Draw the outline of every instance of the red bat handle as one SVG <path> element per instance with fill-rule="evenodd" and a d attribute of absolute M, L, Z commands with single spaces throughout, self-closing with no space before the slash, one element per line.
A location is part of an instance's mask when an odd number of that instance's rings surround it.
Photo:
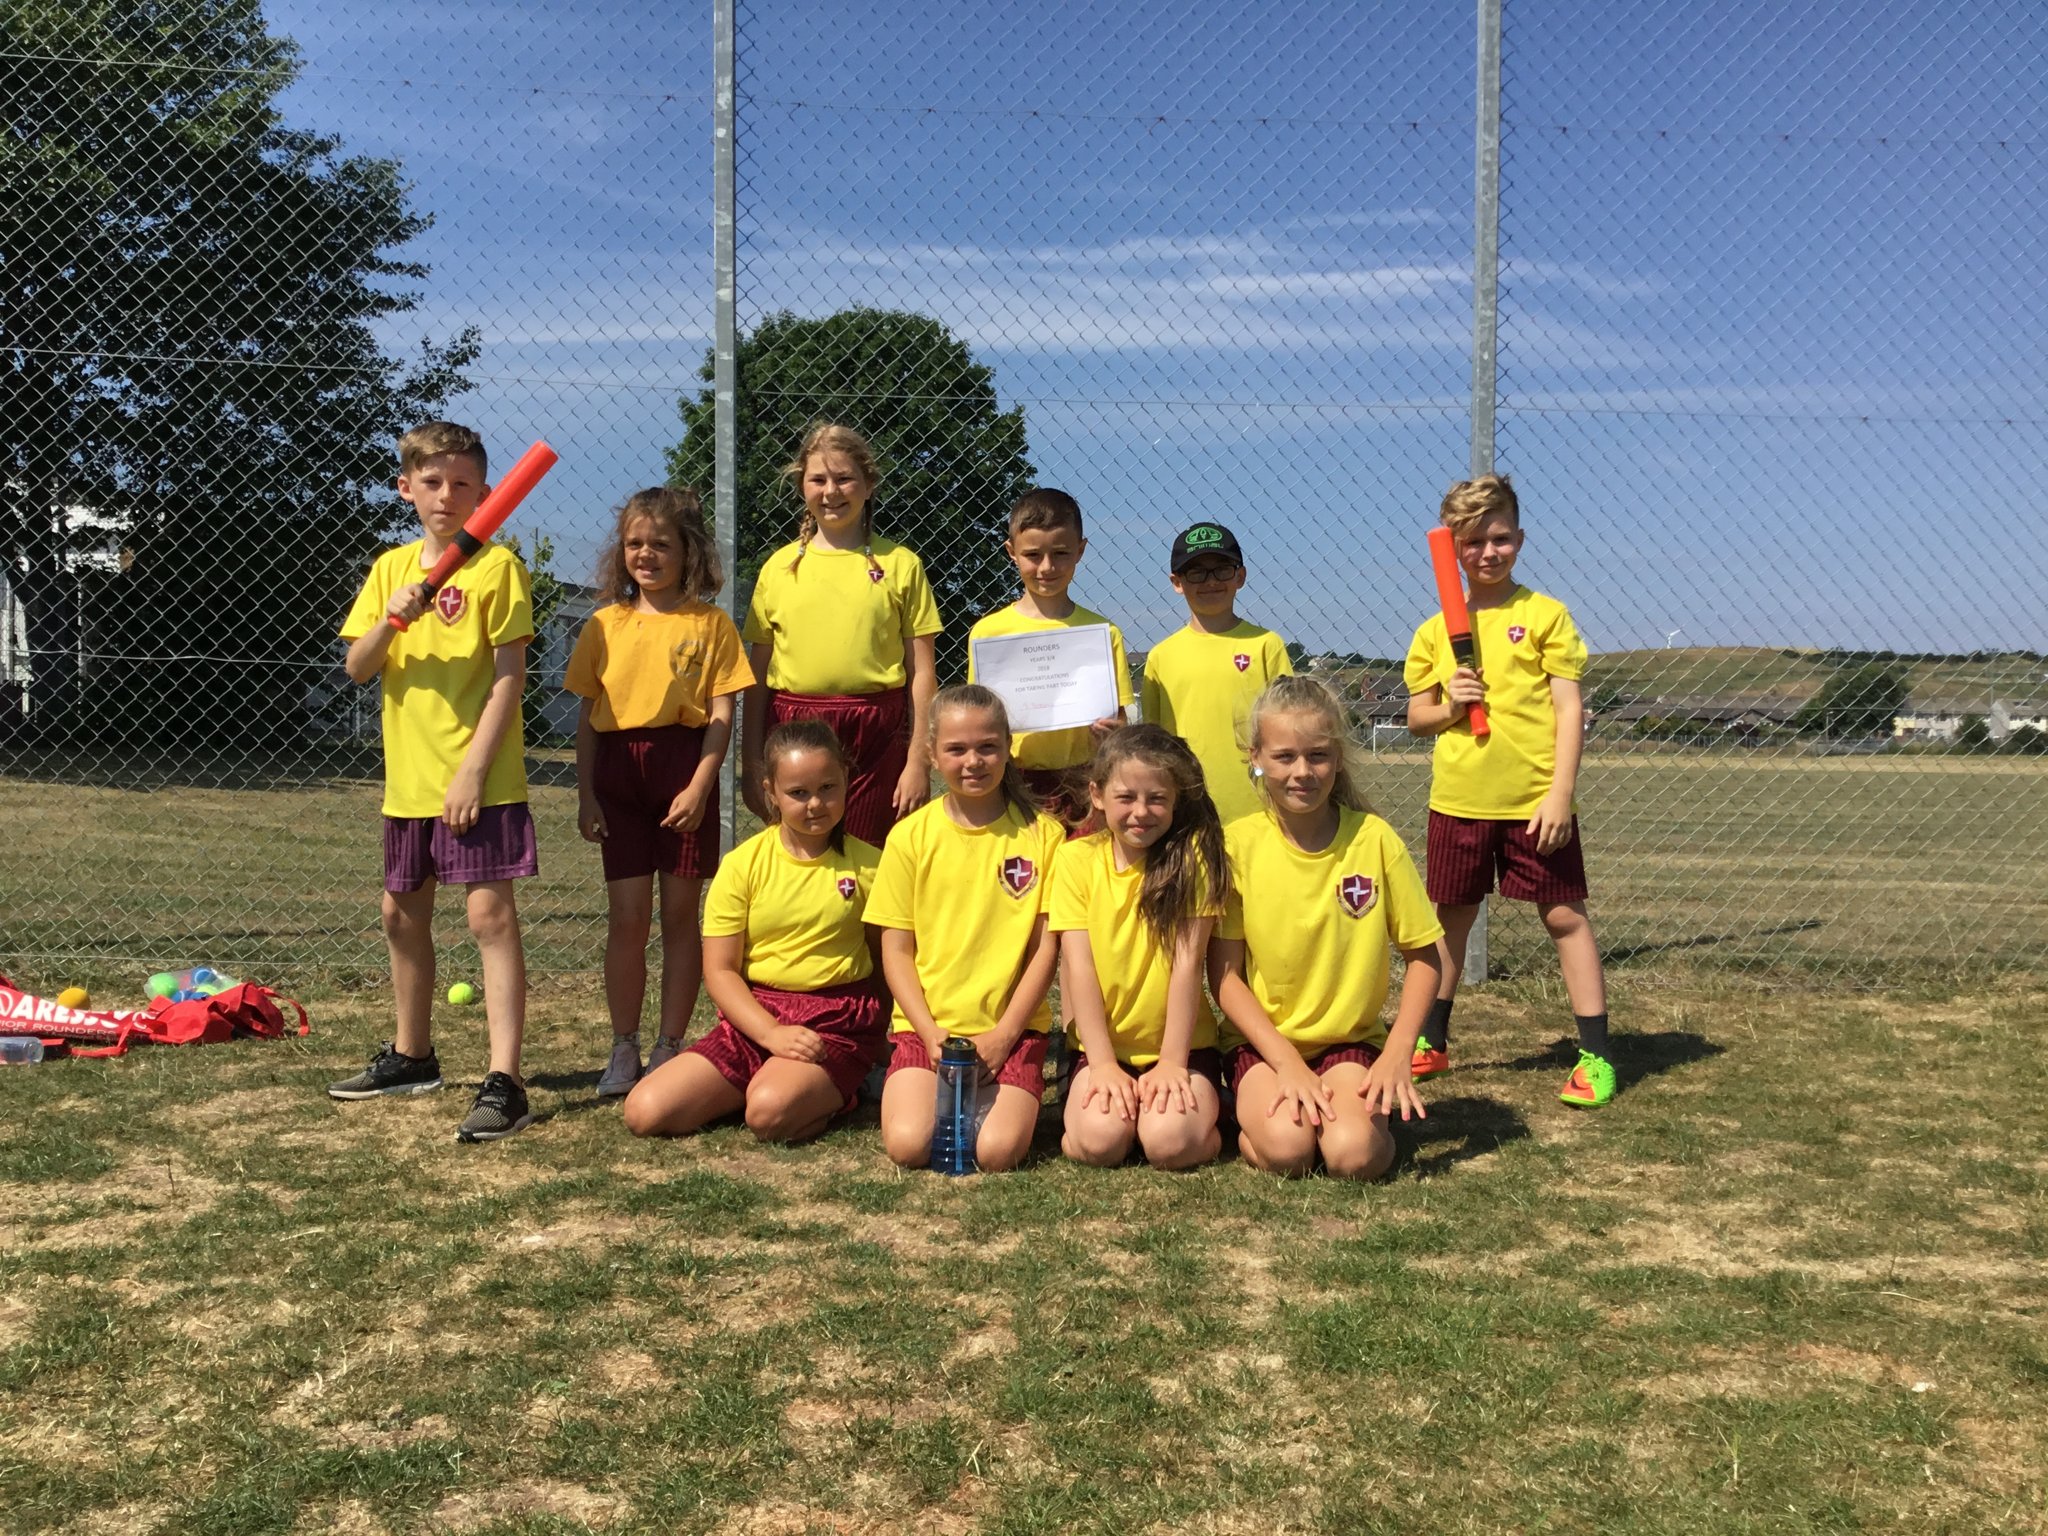
<path fill-rule="evenodd" d="M 1453 653 L 1460 665 L 1476 669 L 1477 663 L 1471 623 L 1460 570 L 1457 561 L 1455 537 L 1450 529 L 1441 527 L 1428 531 L 1428 542 L 1439 599 Z M 1489 736 L 1490 726 L 1483 704 L 1472 703 L 1467 706 L 1467 720 L 1474 738 Z"/>
<path fill-rule="evenodd" d="M 429 599 L 493 536 L 533 488 L 558 461 L 558 455 L 543 440 L 530 447 L 481 502 L 431 568 L 424 582 Z M 407 621 L 394 617 L 390 622 L 401 633 L 408 629 Z"/>

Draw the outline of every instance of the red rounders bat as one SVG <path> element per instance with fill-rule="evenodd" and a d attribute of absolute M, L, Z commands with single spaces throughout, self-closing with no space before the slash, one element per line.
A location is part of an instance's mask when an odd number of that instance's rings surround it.
<path fill-rule="evenodd" d="M 483 499 L 428 572 L 424 584 L 429 605 L 439 590 L 498 530 L 537 483 L 558 461 L 558 455 L 543 441 L 534 443 Z M 406 621 L 393 617 L 392 626 L 402 633 L 408 627 Z"/>
<path fill-rule="evenodd" d="M 1461 571 L 1457 559 L 1455 536 L 1449 528 L 1439 527 L 1428 531 L 1428 541 L 1440 604 L 1454 657 L 1461 666 L 1477 670 L 1476 652 Z M 1468 704 L 1467 718 L 1473 737 L 1484 738 L 1490 733 L 1490 727 L 1483 704 Z"/>

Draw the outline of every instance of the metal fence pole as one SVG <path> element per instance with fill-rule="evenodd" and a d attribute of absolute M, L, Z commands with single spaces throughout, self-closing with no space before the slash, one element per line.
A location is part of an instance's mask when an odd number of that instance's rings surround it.
<path fill-rule="evenodd" d="M 715 298 L 714 374 L 714 505 L 715 537 L 728 577 L 723 599 L 736 624 L 745 617 L 739 607 L 739 561 L 737 504 L 736 129 L 736 0 L 714 0 L 714 276 Z M 736 738 L 729 746 L 719 779 L 722 810 L 721 846 L 728 851 L 737 841 L 741 808 L 735 765 L 740 746 Z"/>
<path fill-rule="evenodd" d="M 1470 473 L 1475 476 L 1493 472 L 1497 387 L 1498 267 L 1502 0 L 1477 0 L 1477 52 L 1474 186 L 1475 208 Z M 1488 905 L 1482 902 L 1467 943 L 1464 979 L 1472 984 L 1486 981 L 1488 970 Z"/>

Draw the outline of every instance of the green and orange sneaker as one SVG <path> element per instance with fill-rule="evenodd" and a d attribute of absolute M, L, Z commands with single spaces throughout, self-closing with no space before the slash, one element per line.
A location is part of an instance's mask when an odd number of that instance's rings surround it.
<path fill-rule="evenodd" d="M 1595 1107 L 1607 1104 L 1615 1095 L 1617 1084 L 1615 1070 L 1607 1058 L 1582 1049 L 1576 1066 L 1559 1095 L 1560 1101 L 1575 1107 Z"/>
<path fill-rule="evenodd" d="M 1411 1079 L 1418 1081 L 1433 1077 L 1448 1071 L 1450 1065 L 1446 1048 L 1433 1045 L 1427 1037 L 1419 1037 L 1415 1045 L 1411 1066 Z"/>

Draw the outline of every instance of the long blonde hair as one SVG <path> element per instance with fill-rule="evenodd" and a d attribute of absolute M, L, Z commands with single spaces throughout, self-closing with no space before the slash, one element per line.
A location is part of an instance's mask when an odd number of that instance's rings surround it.
<path fill-rule="evenodd" d="M 1330 798 L 1343 808 L 1369 813 L 1374 809 L 1358 784 L 1357 752 L 1348 730 L 1348 712 L 1336 694 L 1320 680 L 1302 675 L 1288 675 L 1276 679 L 1264 688 L 1252 706 L 1248 722 L 1250 749 L 1255 754 L 1260 746 L 1263 722 L 1268 715 L 1283 713 L 1316 716 L 1337 750 L 1338 762 Z M 1259 784 L 1262 794 L 1267 794 L 1262 776 Z"/>
<path fill-rule="evenodd" d="M 871 446 L 858 432 L 841 424 L 820 420 L 810 426 L 793 461 L 781 471 L 801 495 L 802 484 L 810 459 L 823 453 L 837 453 L 849 458 L 865 483 L 868 492 L 863 502 L 861 537 L 864 554 L 871 572 L 880 573 L 881 568 L 872 550 L 873 497 L 879 482 L 879 472 Z M 797 553 L 788 569 L 796 573 L 818 528 L 807 501 L 800 518 Z"/>

